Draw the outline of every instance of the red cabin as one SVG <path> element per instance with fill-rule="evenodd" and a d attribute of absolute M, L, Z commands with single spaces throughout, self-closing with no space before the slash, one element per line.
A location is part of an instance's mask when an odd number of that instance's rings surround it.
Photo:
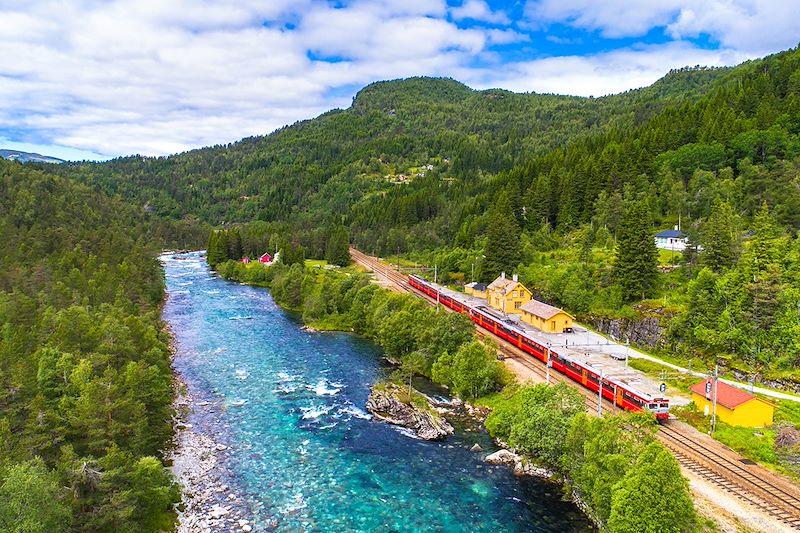
<path fill-rule="evenodd" d="M 267 253 L 266 253 L 259 257 L 259 262 L 262 263 L 266 264 L 271 263 L 271 256 Z"/>

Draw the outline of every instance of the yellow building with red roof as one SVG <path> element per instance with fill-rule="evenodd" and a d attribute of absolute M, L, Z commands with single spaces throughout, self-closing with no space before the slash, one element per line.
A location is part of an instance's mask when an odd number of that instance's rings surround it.
<path fill-rule="evenodd" d="M 521 315 L 521 320 L 544 332 L 551 333 L 559 333 L 571 330 L 573 323 L 574 317 L 563 310 L 540 301 L 533 299 L 520 307 Z"/>
<path fill-rule="evenodd" d="M 718 380 L 717 385 L 717 408 L 716 413 L 719 419 L 732 426 L 756 427 L 764 427 L 772 425 L 775 407 L 774 405 L 743 390 Z M 711 414 L 713 401 L 713 381 L 709 378 L 690 387 L 692 398 L 696 406 L 708 416 Z"/>

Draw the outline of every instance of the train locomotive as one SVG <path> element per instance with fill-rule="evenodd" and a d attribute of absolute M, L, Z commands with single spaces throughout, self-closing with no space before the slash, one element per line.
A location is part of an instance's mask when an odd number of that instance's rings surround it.
<path fill-rule="evenodd" d="M 569 354 L 566 350 L 558 351 L 535 340 L 513 321 L 507 318 L 499 318 L 485 306 L 472 304 L 449 294 L 436 284 L 430 282 L 419 276 L 411 275 L 408 279 L 410 285 L 440 303 L 455 311 L 468 315 L 475 324 L 511 344 L 592 391 L 599 394 L 620 408 L 634 412 L 648 411 L 654 414 L 657 420 L 662 421 L 669 418 L 669 399 L 649 394 L 611 376 L 605 376 L 590 365 Z"/>

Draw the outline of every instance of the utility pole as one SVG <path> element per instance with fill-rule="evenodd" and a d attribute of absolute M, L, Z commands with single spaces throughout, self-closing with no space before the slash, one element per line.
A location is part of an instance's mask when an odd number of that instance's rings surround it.
<path fill-rule="evenodd" d="M 598 396 L 598 417 L 602 417 L 602 393 L 603 387 L 604 369 L 601 368 L 600 379 L 599 383 Z"/>
<path fill-rule="evenodd" d="M 547 384 L 550 384 L 550 369 L 552 365 L 552 363 L 550 359 L 550 343 L 547 344 L 546 359 L 546 380 Z"/>
<path fill-rule="evenodd" d="M 613 409 L 612 413 L 616 415 L 617 409 L 617 386 L 618 385 L 614 384 L 613 392 L 612 409 Z"/>
<path fill-rule="evenodd" d="M 440 295 L 441 291 L 438 289 L 436 289 L 437 299 L 436 297 L 437 308 L 437 312 L 438 312 L 440 301 Z M 434 283 L 436 283 L 438 275 L 438 264 L 435 264 L 435 268 Z"/>
<path fill-rule="evenodd" d="M 718 364 L 715 364 L 713 379 L 713 392 L 712 415 L 711 428 L 710 432 L 712 435 L 715 430 L 716 424 L 717 399 L 718 371 Z"/>
<path fill-rule="evenodd" d="M 625 366 L 628 367 L 629 359 L 629 347 L 630 343 L 629 341 L 629 337 L 627 337 L 626 340 L 625 362 Z"/>

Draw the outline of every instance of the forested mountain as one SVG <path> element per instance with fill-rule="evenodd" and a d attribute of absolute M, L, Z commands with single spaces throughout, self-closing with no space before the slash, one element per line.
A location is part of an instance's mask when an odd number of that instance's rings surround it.
<path fill-rule="evenodd" d="M 171 526 L 173 504 L 178 493 L 160 458 L 172 433 L 171 420 L 172 381 L 168 345 L 158 314 L 164 295 L 163 275 L 156 256 L 163 245 L 195 245 L 206 230 L 183 222 L 164 221 L 85 186 L 20 163 L 0 161 L 0 393 L 0 531 L 153 531 Z M 21 515 L 26 523 L 16 523 Z"/>
<path fill-rule="evenodd" d="M 336 110 L 267 135 L 163 158 L 128 157 L 101 164 L 63 164 L 54 170 L 161 216 L 182 220 L 196 218 L 215 225 L 240 225 L 245 253 L 260 253 L 286 240 L 301 243 L 310 257 L 322 257 L 333 232 L 344 225 L 352 242 L 372 253 L 413 255 L 416 260 L 437 264 L 445 279 L 457 282 L 474 272 L 485 279 L 498 269 L 517 270 L 541 298 L 580 314 L 616 315 L 641 298 L 658 297 L 666 310 L 670 352 L 740 361 L 748 371 L 792 367 L 800 358 L 800 347 L 789 341 L 800 328 L 795 306 L 796 233 L 800 226 L 800 51 L 794 49 L 729 69 L 688 68 L 672 72 L 650 87 L 600 99 L 513 93 L 501 90 L 475 91 L 453 80 L 421 78 L 374 83 L 360 91 L 348 109 Z M 646 267 L 647 281 L 619 279 L 639 269 L 615 268 L 616 250 L 626 213 L 634 212 L 646 219 L 628 227 L 657 229 L 681 223 L 693 242 L 679 269 Z M 498 243 L 518 243 L 518 253 L 499 253 Z"/>
<path fill-rule="evenodd" d="M 4 158 L 21 162 L 58 163 L 62 163 L 65 161 L 55 157 L 40 155 L 42 154 L 7 149 L 0 149 L 0 158 Z"/>
<path fill-rule="evenodd" d="M 349 109 L 332 111 L 312 120 L 301 122 L 264 137 L 249 138 L 231 145 L 206 148 L 166 158 L 128 157 L 101 164 L 72 164 L 58 170 L 111 194 L 119 194 L 159 214 L 179 218 L 189 214 L 213 223 L 305 219 L 309 230 L 330 214 L 351 215 L 351 206 L 362 198 L 377 194 L 397 195 L 400 202 L 416 204 L 413 192 L 392 192 L 405 175 L 415 178 L 422 172 L 433 179 L 412 188 L 426 189 L 455 180 L 456 188 L 471 196 L 473 187 L 484 182 L 481 176 L 494 174 L 546 153 L 574 137 L 605 130 L 611 125 L 628 129 L 671 101 L 680 100 L 706 90 L 710 81 L 722 76 L 723 70 L 687 70 L 672 73 L 651 88 L 601 99 L 514 93 L 501 90 L 474 91 L 453 80 L 421 78 L 375 83 L 360 91 Z M 412 206 L 418 213 L 404 215 L 390 224 L 413 222 L 432 217 L 421 204 Z"/>

